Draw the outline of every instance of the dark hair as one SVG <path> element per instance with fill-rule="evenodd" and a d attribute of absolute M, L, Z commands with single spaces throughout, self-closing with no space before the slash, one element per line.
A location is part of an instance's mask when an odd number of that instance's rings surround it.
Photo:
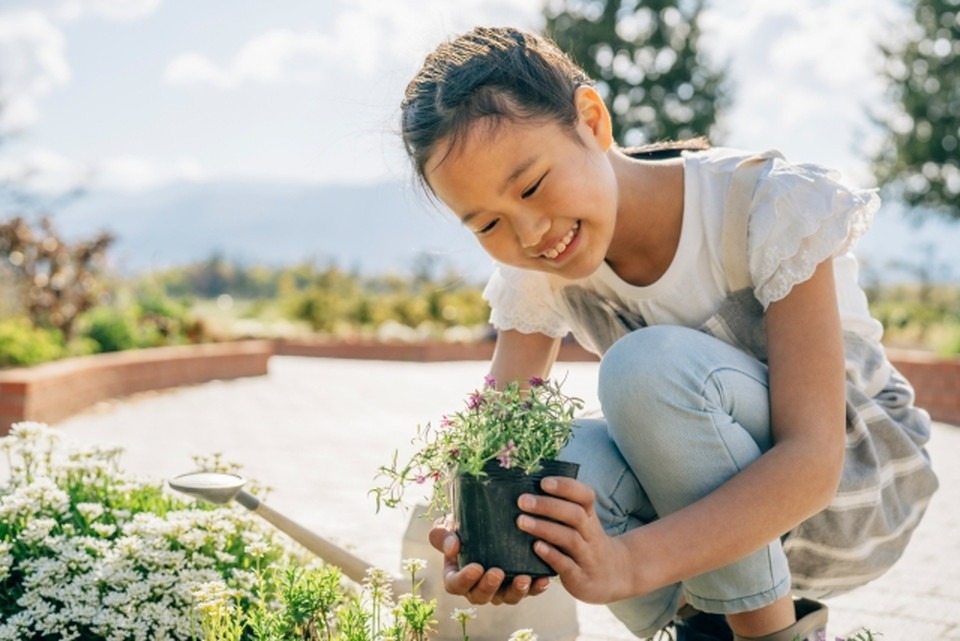
<path fill-rule="evenodd" d="M 439 46 L 427 56 L 420 70 L 408 85 L 401 106 L 401 133 L 406 150 L 414 164 L 419 178 L 424 183 L 424 165 L 439 141 L 444 140 L 449 144 L 448 153 L 462 142 L 470 125 L 480 118 L 489 118 L 492 127 L 503 119 L 538 118 L 555 121 L 573 127 L 578 119 L 573 95 L 579 86 L 593 84 L 589 77 L 551 41 L 535 34 L 512 28 L 477 27 L 471 31 Z"/>

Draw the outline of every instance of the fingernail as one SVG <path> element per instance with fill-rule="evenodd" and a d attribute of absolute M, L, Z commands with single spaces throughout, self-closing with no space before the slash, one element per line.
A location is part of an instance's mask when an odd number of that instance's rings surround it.
<path fill-rule="evenodd" d="M 443 552 L 446 556 L 450 556 L 455 543 L 454 537 L 449 536 L 444 539 L 443 546 Z"/>
<path fill-rule="evenodd" d="M 518 505 L 521 509 L 526 510 L 530 510 L 534 508 L 535 504 L 535 498 L 530 495 L 523 494 L 519 497 L 518 501 Z"/>
<path fill-rule="evenodd" d="M 526 515 L 522 515 L 517 518 L 517 524 L 520 529 L 528 529 L 533 527 L 534 523 L 534 519 Z"/>
<path fill-rule="evenodd" d="M 546 477 L 541 482 L 541 488 L 547 491 L 551 491 L 557 489 L 557 481 L 551 477 Z"/>
<path fill-rule="evenodd" d="M 520 579 L 518 579 L 515 586 L 519 591 L 525 592 L 529 589 L 530 585 L 529 581 Z"/>
<path fill-rule="evenodd" d="M 486 583 L 491 586 L 499 585 L 501 581 L 499 578 L 489 573 L 486 578 Z"/>

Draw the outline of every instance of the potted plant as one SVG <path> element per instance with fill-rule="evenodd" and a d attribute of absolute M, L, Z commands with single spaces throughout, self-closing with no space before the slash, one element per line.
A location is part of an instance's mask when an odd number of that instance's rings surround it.
<path fill-rule="evenodd" d="M 380 468 L 378 476 L 387 482 L 371 491 L 377 499 L 377 510 L 382 505 L 393 507 L 401 503 L 405 488 L 413 484 L 432 483 L 433 491 L 427 515 L 452 511 L 461 544 L 460 561 L 462 565 L 475 561 L 486 567 L 500 567 L 509 578 L 520 573 L 536 577 L 556 574 L 533 551 L 534 537 L 516 528 L 516 519 L 520 513 L 516 500 L 523 493 L 541 493 L 540 480 L 547 476 L 576 477 L 579 465 L 556 459 L 573 434 L 575 412 L 583 407 L 583 401 L 563 394 L 560 381 L 532 377 L 524 387 L 515 381 L 498 390 L 494 379 L 487 377 L 483 388 L 468 395 L 463 410 L 442 417 L 438 425 L 419 426 L 413 443 L 419 447 L 406 463 L 400 464 L 396 452 L 391 464 Z"/>

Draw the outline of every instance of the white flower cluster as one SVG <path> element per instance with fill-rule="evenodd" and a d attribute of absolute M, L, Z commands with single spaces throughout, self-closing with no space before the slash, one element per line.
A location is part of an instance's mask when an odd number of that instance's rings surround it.
<path fill-rule="evenodd" d="M 10 456 L 12 475 L 8 487 L 0 487 L 0 591 L 17 609 L 0 609 L 0 641 L 31 638 L 157 641 L 195 638 L 198 628 L 196 589 L 213 584 L 224 585 L 243 598 L 251 595 L 257 577 L 250 569 L 262 558 L 268 562 L 282 554 L 265 526 L 242 508 L 190 509 L 183 503 L 163 493 L 160 485 L 134 482 L 122 475 L 116 465 L 117 450 L 90 450 L 58 459 L 52 430 L 41 425 L 20 423 L 0 443 Z"/>

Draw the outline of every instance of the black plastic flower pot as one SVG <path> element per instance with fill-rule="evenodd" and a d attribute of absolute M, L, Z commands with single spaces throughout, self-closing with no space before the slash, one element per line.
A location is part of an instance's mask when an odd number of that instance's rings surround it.
<path fill-rule="evenodd" d="M 528 475 L 520 468 L 502 468 L 495 459 L 486 463 L 483 470 L 487 475 L 478 477 L 466 474 L 456 474 L 452 486 L 453 505 L 461 545 L 459 559 L 461 567 L 476 561 L 486 569 L 501 568 L 509 579 L 520 574 L 534 577 L 555 576 L 556 572 L 533 552 L 534 537 L 518 528 L 515 521 L 521 512 L 516 503 L 521 494 L 545 494 L 540 488 L 540 481 L 546 476 L 561 476 L 576 478 L 579 468 L 579 464 L 555 460 L 543 462 L 541 470 Z"/>

